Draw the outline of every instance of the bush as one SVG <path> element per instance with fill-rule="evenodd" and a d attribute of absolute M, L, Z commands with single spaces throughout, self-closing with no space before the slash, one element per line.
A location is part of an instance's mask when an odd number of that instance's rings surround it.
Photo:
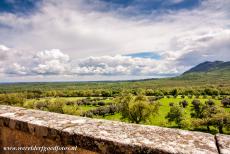
<path fill-rule="evenodd" d="M 216 99 L 216 96 L 214 95 L 212 95 L 212 99 Z"/>
<path fill-rule="evenodd" d="M 68 105 L 63 105 L 62 109 L 64 114 L 77 115 L 77 112 L 76 111 L 78 110 L 78 106 L 76 105 L 70 105 L 72 106 Z"/>
<path fill-rule="evenodd" d="M 203 95 L 203 99 L 207 99 L 207 95 Z"/>
<path fill-rule="evenodd" d="M 191 128 L 191 119 L 183 119 L 180 123 L 181 128 L 183 128 L 187 129 Z"/>
<path fill-rule="evenodd" d="M 31 101 L 25 101 L 23 105 L 23 107 L 33 109 L 34 107 L 35 101 L 33 100 L 29 100 Z"/>
<path fill-rule="evenodd" d="M 188 102 L 185 100 L 184 100 L 179 103 L 183 108 L 186 108 L 188 106 Z"/>
<path fill-rule="evenodd" d="M 118 112 L 118 107 L 115 105 L 113 104 L 109 106 L 102 106 L 92 110 L 87 111 L 82 114 L 81 115 L 81 116 L 92 117 L 94 115 L 103 116 L 104 118 L 104 116 L 109 114 L 112 115 L 116 113 L 114 112 Z"/>
<path fill-rule="evenodd" d="M 169 106 L 174 106 L 174 104 L 175 103 L 171 102 L 170 101 Z"/>
<path fill-rule="evenodd" d="M 184 113 L 182 107 L 178 106 L 179 105 L 175 105 L 170 107 L 170 111 L 169 112 L 165 118 L 167 118 L 169 122 L 175 121 L 174 122 L 179 126 L 177 127 L 182 127 L 181 123 L 184 118 L 182 117 L 184 117 Z"/>
<path fill-rule="evenodd" d="M 100 106 L 104 106 L 105 104 L 105 102 L 98 102 L 97 104 Z"/>
<path fill-rule="evenodd" d="M 63 106 L 66 105 L 64 101 L 59 99 L 57 99 L 53 102 L 50 101 L 48 104 L 48 110 L 52 112 L 63 113 L 64 113 L 63 110 Z"/>
<path fill-rule="evenodd" d="M 23 105 L 25 101 L 25 95 L 21 94 L 16 94 L 12 93 L 14 94 L 1 94 L 0 97 L 0 104 L 10 105 L 14 105 L 23 106 Z"/>
<path fill-rule="evenodd" d="M 224 107 L 230 107 L 230 98 L 224 98 L 221 102 Z"/>
<path fill-rule="evenodd" d="M 203 104 L 198 100 L 193 100 L 192 103 L 191 113 L 191 117 L 196 118 L 201 118 L 202 116 L 202 112 Z"/>
<path fill-rule="evenodd" d="M 91 112 L 86 112 L 81 116 L 90 117 L 88 118 L 93 118 L 93 113 Z"/>
<path fill-rule="evenodd" d="M 49 102 L 48 100 L 43 100 L 45 101 L 38 101 L 34 103 L 34 109 L 45 110 L 47 110 Z"/>
<path fill-rule="evenodd" d="M 210 106 L 211 106 L 215 105 L 215 102 L 214 101 L 209 99 L 209 100 L 204 103 Z"/>

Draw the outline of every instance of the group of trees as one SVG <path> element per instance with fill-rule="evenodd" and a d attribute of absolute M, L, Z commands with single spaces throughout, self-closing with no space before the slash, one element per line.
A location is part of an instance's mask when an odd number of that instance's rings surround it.
<path fill-rule="evenodd" d="M 195 94 L 195 98 L 190 105 L 188 101 L 184 100 L 178 103 L 169 102 L 170 109 L 165 118 L 167 119 L 169 123 L 174 122 L 179 128 L 186 127 L 191 122 L 193 127 L 206 127 L 209 132 L 211 127 L 216 127 L 222 134 L 224 128 L 230 128 L 230 113 L 227 112 L 213 101 L 209 100 L 203 103 L 199 101 L 200 95 L 201 93 L 205 99 L 209 94 L 214 98 L 222 92 L 217 89 L 206 88 L 202 90 L 183 90 L 179 89 L 163 90 L 154 90 L 150 89 L 144 90 L 143 89 L 122 91 L 110 90 L 109 91 L 103 90 L 85 90 L 81 91 L 76 90 L 64 91 L 55 90 L 47 91 L 36 90 L 22 93 L 14 93 L 0 94 L 0 104 L 14 105 L 43 110 L 61 113 L 91 117 L 96 116 L 101 116 L 112 115 L 118 112 L 121 113 L 122 118 L 134 123 L 144 123 L 149 120 L 151 116 L 158 116 L 161 103 L 158 101 L 166 95 L 169 97 L 177 97 L 179 94 L 182 99 L 186 96 L 193 99 Z M 74 101 L 69 101 L 59 98 L 54 100 L 50 99 L 39 99 L 42 97 L 54 97 L 68 97 L 72 96 L 87 97 L 80 100 Z M 220 96 L 221 104 L 226 108 L 230 107 L 230 98 Z M 95 109 L 84 112 L 78 109 L 82 105 L 86 105 L 98 107 Z M 189 105 L 190 116 L 186 115 L 185 111 Z M 111 102 L 104 102 L 105 97 L 111 99 Z M 34 101 L 26 101 L 26 99 L 34 99 Z M 112 97 L 115 97 L 114 102 L 112 102 Z"/>
<path fill-rule="evenodd" d="M 100 88 L 94 89 L 78 89 L 80 90 L 74 89 L 59 89 L 57 88 L 55 89 L 38 88 L 34 90 L 25 90 L 27 89 L 18 90 L 19 93 L 23 93 L 27 99 L 33 99 L 45 97 L 115 97 L 120 95 L 122 91 L 122 89 L 116 88 L 118 89 L 113 88 L 101 89 Z M 141 90 L 144 95 L 149 96 L 168 96 L 170 95 L 175 97 L 179 95 L 190 96 L 197 96 L 201 95 L 205 96 L 205 95 L 209 96 L 228 95 L 230 94 L 229 90 L 222 90 L 221 88 L 217 87 L 205 87 L 203 88 L 171 88 L 151 89 L 146 88 L 132 89 L 128 89 L 126 90 L 127 92 L 137 96 L 140 92 Z M 5 93 L 10 93 L 8 92 L 0 91 L 0 93 L 4 94 Z"/>
<path fill-rule="evenodd" d="M 20 93 L 13 93 L 9 94 L 0 94 L 0 104 L 11 105 L 15 105 L 22 106 L 26 99 L 25 95 L 24 95 Z"/>
<path fill-rule="evenodd" d="M 193 123 L 193 127 L 195 127 L 206 126 L 208 131 L 210 131 L 210 126 L 216 127 L 218 129 L 219 133 L 223 133 L 223 129 L 224 127 L 228 129 L 230 128 L 230 113 L 225 111 L 224 109 L 217 106 L 214 101 L 210 100 L 209 100 L 204 103 L 203 103 L 198 100 L 193 100 L 192 103 L 190 116 L 192 117 L 191 122 Z M 184 101 L 183 101 L 178 104 L 170 103 L 170 110 L 166 117 L 170 123 L 171 122 L 174 121 L 178 126 L 179 127 L 184 127 L 185 122 L 189 122 L 185 119 L 188 118 L 185 116 L 184 109 L 188 106 L 188 102 Z M 225 103 L 226 99 L 224 99 Z"/>

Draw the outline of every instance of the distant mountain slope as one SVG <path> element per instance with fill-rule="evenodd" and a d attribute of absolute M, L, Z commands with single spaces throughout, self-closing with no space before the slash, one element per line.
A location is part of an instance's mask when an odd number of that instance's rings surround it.
<path fill-rule="evenodd" d="M 198 65 L 183 73 L 183 75 L 186 74 L 192 73 L 196 73 L 203 72 L 203 73 L 212 71 L 216 71 L 225 69 L 229 69 L 230 67 L 230 60 L 229 62 L 217 61 L 212 62 L 208 61 L 200 64 L 198 64 Z"/>

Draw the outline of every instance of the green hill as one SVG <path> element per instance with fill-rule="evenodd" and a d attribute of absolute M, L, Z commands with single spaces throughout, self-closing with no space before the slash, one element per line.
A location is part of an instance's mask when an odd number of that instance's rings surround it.
<path fill-rule="evenodd" d="M 217 71 L 218 73 L 221 69 L 223 73 L 223 71 L 229 71 L 230 67 L 230 62 L 216 61 L 213 62 L 207 61 L 206 62 L 199 64 L 196 66 L 185 72 L 183 73 L 185 74 L 203 72 L 203 73 L 206 72 L 206 73 L 209 72 Z"/>
<path fill-rule="evenodd" d="M 176 78 L 180 80 L 190 80 L 194 82 L 201 81 L 208 83 L 210 82 L 213 83 L 218 83 L 222 84 L 226 83 L 229 84 L 230 80 L 230 62 L 214 61 L 216 62 L 205 62 L 198 65 L 183 73 L 181 76 L 177 77 Z"/>

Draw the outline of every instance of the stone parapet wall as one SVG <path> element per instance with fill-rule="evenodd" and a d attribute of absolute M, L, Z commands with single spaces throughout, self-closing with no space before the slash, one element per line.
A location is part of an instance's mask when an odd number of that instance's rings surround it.
<path fill-rule="evenodd" d="M 230 136 L 226 135 L 213 135 L 205 133 L 188 131 L 177 129 L 164 128 L 160 127 L 123 123 L 123 122 L 94 119 L 68 115 L 28 109 L 16 107 L 0 105 L 0 143 L 1 149 L 0 153 L 11 153 L 13 152 L 3 150 L 3 147 L 10 146 L 55 146 L 78 147 L 76 151 L 60 151 L 56 152 L 52 151 L 48 153 L 84 153 L 88 154 L 95 153 L 156 153 L 167 154 L 182 153 L 205 154 L 230 154 Z M 23 153 L 31 153 L 30 151 L 26 151 Z"/>

